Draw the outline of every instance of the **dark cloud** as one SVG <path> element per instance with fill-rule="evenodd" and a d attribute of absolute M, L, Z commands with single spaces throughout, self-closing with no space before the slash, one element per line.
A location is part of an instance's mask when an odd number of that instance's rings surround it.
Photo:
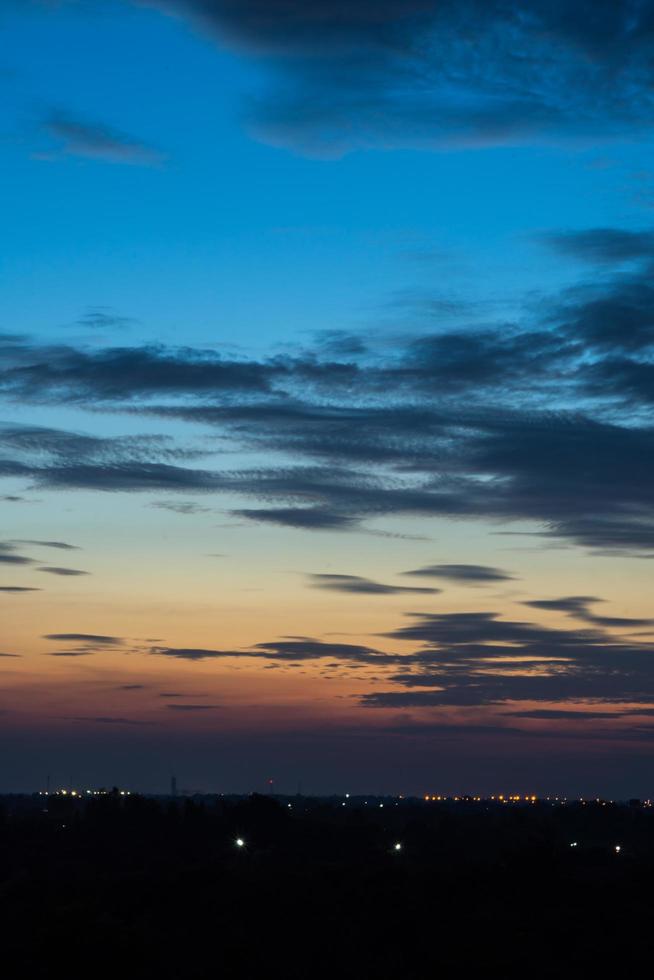
<path fill-rule="evenodd" d="M 104 438 L 49 428 L 25 426 L 0 426 L 0 450 L 14 454 L 0 459 L 0 476 L 21 476 L 43 487 L 56 488 L 100 490 L 111 492 L 163 491 L 197 491 L 220 490 L 222 485 L 218 473 L 177 465 L 171 461 L 186 461 L 193 452 L 176 449 L 169 438 L 156 436 L 139 436 L 120 438 Z M 11 555 L 13 544 L 0 545 L 0 556 L 9 555 L 5 560 L 9 563 L 33 563 L 32 559 Z"/>
<path fill-rule="evenodd" d="M 556 599 L 525 601 L 523 604 L 533 608 L 547 610 L 563 612 L 573 617 L 598 626 L 628 629 L 649 626 L 654 626 L 654 619 L 595 615 L 588 606 L 605 601 L 594 596 L 570 596 Z"/>
<path fill-rule="evenodd" d="M 152 166 L 160 165 L 165 160 L 161 153 L 146 145 L 102 124 L 78 120 L 66 113 L 54 112 L 44 123 L 45 131 L 60 144 L 63 153 L 70 155 L 95 159 L 113 163 Z"/>
<path fill-rule="evenodd" d="M 423 593 L 437 594 L 442 590 L 431 588 L 397 586 L 378 583 L 358 576 L 337 574 L 313 574 L 309 576 L 312 585 L 318 588 L 348 594 L 389 595 L 408 593 Z"/>
<path fill-rule="evenodd" d="M 7 345 L 6 367 L 0 375 L 0 387 L 8 391 L 19 391 L 24 395 L 31 393 L 35 399 L 56 395 L 63 400 L 92 400 L 131 399 L 144 396 L 204 391 L 208 394 L 242 391 L 265 393 L 269 391 L 271 379 L 286 374 L 285 364 L 261 364 L 224 358 L 214 351 L 188 348 L 166 349 L 160 346 L 138 347 L 119 347 L 83 350 L 66 345 L 56 345 L 40 351 L 20 339 Z"/>
<path fill-rule="evenodd" d="M 68 543 L 59 541 L 39 540 L 32 540 L 28 539 L 26 540 L 17 540 L 15 544 L 24 544 L 62 550 L 80 550 L 79 547 Z"/>
<path fill-rule="evenodd" d="M 633 231 L 616 228 L 606 227 L 554 233 L 543 236 L 543 241 L 552 248 L 564 255 L 573 257 L 589 262 L 602 264 L 606 263 L 610 264 L 643 259 L 650 259 L 654 257 L 654 233 L 650 230 Z"/>
<path fill-rule="evenodd" d="M 654 291 L 643 269 L 625 275 L 615 274 L 546 299 L 515 324 L 499 323 L 400 339 L 375 351 L 350 345 L 337 361 L 320 346 L 250 362 L 224 358 L 214 351 L 160 348 L 52 349 L 9 338 L 0 376 L 0 393 L 23 402 L 76 403 L 204 426 L 203 449 L 179 448 L 171 438 L 150 436 L 103 438 L 45 428 L 7 425 L 0 429 L 0 476 L 26 479 L 39 488 L 222 495 L 243 499 L 230 513 L 240 519 L 308 531 L 372 531 L 367 522 L 388 516 L 522 522 L 550 537 L 602 551 L 654 555 L 654 508 L 649 490 L 654 478 L 654 428 L 650 420 L 654 397 Z M 225 456 L 202 465 L 196 461 L 223 447 L 247 451 L 254 464 L 234 471 L 225 468 Z M 198 503 L 155 501 L 184 513 L 196 512 Z M 32 562 L 4 548 L 6 563 Z M 473 582 L 473 565 L 455 580 Z"/>
<path fill-rule="evenodd" d="M 62 577 L 72 577 L 89 575 L 91 573 L 81 570 L 68 568 L 57 566 L 41 566 L 36 570 L 46 573 Z"/>
<path fill-rule="evenodd" d="M 353 644 L 324 642 L 305 637 L 261 643 L 257 644 L 254 649 L 261 652 L 261 656 L 275 660 L 300 661 L 327 658 L 335 658 L 342 662 L 383 665 L 401 662 L 402 657 L 383 653 L 370 647 Z"/>
<path fill-rule="evenodd" d="M 104 465 L 95 463 L 49 467 L 40 471 L 34 471 L 33 475 L 41 486 L 56 489 L 81 489 L 111 492 L 145 492 L 166 490 L 187 492 L 218 491 L 223 488 L 217 475 L 207 470 L 201 470 L 160 463 L 138 462 L 117 462 L 113 464 Z"/>
<path fill-rule="evenodd" d="M 654 704 L 654 643 L 616 636 L 599 624 L 579 629 L 551 629 L 536 623 L 501 619 L 497 613 L 484 611 L 440 614 L 411 614 L 407 623 L 388 635 L 395 640 L 410 641 L 418 645 L 416 651 L 403 659 L 403 671 L 392 675 L 396 689 L 365 694 L 360 703 L 375 707 L 431 707 L 500 705 L 519 710 L 519 702 L 558 702 L 561 710 L 568 710 L 562 702 L 594 702 L 598 711 L 613 705 L 626 706 Z"/>
<path fill-rule="evenodd" d="M 613 394 L 616 399 L 623 401 L 634 410 L 644 406 L 650 408 L 654 403 L 654 363 L 650 360 L 640 360 L 624 356 L 604 357 L 588 366 L 584 373 L 585 390 L 592 396 L 602 392 L 607 395 Z"/>
<path fill-rule="evenodd" d="M 240 655 L 234 651 L 224 651 L 201 648 L 179 648 L 161 647 L 152 647 L 150 652 L 153 654 L 172 658 L 192 661 L 208 659 L 218 659 Z"/>
<path fill-rule="evenodd" d="M 45 634 L 43 638 L 46 639 L 59 642 L 87 642 L 91 644 L 105 646 L 114 646 L 122 644 L 123 640 L 119 637 L 103 635 L 82 633 L 55 633 L 51 634 Z"/>
<path fill-rule="evenodd" d="M 0 657 L 7 658 L 19 658 L 20 656 L 21 655 L 3 652 L 0 652 Z"/>
<path fill-rule="evenodd" d="M 606 283 L 581 284 L 566 290 L 560 303 L 554 303 L 548 318 L 555 325 L 564 337 L 584 345 L 584 353 L 593 352 L 618 356 L 640 354 L 654 348 L 654 286 L 648 269 L 630 276 L 618 277 Z"/>
<path fill-rule="evenodd" d="M 282 661 L 297 662 L 330 658 L 337 658 L 339 662 L 380 664 L 394 664 L 403 662 L 402 656 L 386 654 L 369 647 L 353 644 L 324 642 L 308 637 L 297 637 L 256 644 L 252 649 L 231 651 L 194 648 L 152 647 L 150 653 L 178 659 L 191 660 L 218 659 L 230 657 L 243 657 Z"/>
<path fill-rule="evenodd" d="M 357 523 L 357 517 L 322 508 L 294 508 L 249 508 L 232 511 L 234 516 L 243 517 L 256 522 L 265 523 L 270 523 L 281 526 L 312 530 L 346 530 Z"/>
<path fill-rule="evenodd" d="M 51 651 L 48 655 L 53 657 L 72 658 L 90 656 L 98 652 L 98 648 L 90 647 L 80 647 L 80 648 L 65 650 L 59 650 Z"/>
<path fill-rule="evenodd" d="M 0 564 L 21 566 L 34 564 L 34 560 L 24 555 L 15 553 L 15 547 L 13 543 L 5 542 L 0 542 Z"/>
<path fill-rule="evenodd" d="M 31 593 L 33 592 L 42 591 L 41 589 L 32 587 L 4 586 L 0 586 L 0 593 L 11 594 Z"/>
<path fill-rule="evenodd" d="M 469 564 L 437 564 L 423 567 L 405 572 L 404 575 L 441 578 L 460 584 L 482 584 L 512 580 L 515 577 L 500 569 L 488 566 Z"/>
<path fill-rule="evenodd" d="M 337 155 L 357 147 L 393 147 L 482 146 L 530 141 L 593 140 L 599 136 L 632 135 L 650 127 L 652 116 L 652 65 L 654 9 L 648 0 L 619 3 L 584 0 L 573 5 L 560 0 L 360 0 L 355 5 L 341 0 L 314 0 L 307 4 L 271 0 L 139 0 L 167 12 L 184 15 L 218 39 L 259 60 L 272 74 L 267 96 L 250 100 L 249 123 L 258 135 L 271 142 L 322 155 Z"/>

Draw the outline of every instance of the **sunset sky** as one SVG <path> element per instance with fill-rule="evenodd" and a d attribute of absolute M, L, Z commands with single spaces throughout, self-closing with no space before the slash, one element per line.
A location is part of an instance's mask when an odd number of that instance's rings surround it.
<path fill-rule="evenodd" d="M 631 0 L 139 0 L 0 0 L 1 185 L 0 431 L 0 791 L 104 783 L 165 792 L 174 772 L 182 788 L 224 792 L 262 790 L 271 777 L 279 792 L 505 793 L 651 795 L 654 772 L 654 618 L 651 565 L 654 554 L 654 168 L 654 3 Z"/>

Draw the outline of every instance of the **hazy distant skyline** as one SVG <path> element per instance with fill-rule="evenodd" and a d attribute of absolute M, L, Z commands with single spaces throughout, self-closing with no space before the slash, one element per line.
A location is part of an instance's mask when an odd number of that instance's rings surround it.
<path fill-rule="evenodd" d="M 654 248 L 652 151 L 654 3 L 484 2 L 293 0 L 0 0 L 4 244 L 0 333 L 0 660 L 1 790 L 36 788 L 46 780 L 166 790 L 174 770 L 180 786 L 225 792 L 261 789 L 271 776 L 281 792 L 467 792 L 647 795 L 651 788 L 650 744 L 654 735 L 654 613 L 650 596 L 654 535 Z"/>

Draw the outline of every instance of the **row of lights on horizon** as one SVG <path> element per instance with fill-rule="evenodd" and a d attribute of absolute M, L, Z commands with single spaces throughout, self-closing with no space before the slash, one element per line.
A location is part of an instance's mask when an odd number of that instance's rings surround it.
<path fill-rule="evenodd" d="M 39 796 L 67 796 L 79 798 L 83 798 L 87 796 L 111 795 L 110 791 L 102 789 L 103 790 L 92 790 L 88 789 L 84 792 L 75 790 L 60 789 L 53 792 L 47 791 L 39 791 Z M 125 790 L 119 790 L 118 795 L 123 796 L 127 796 L 131 795 L 131 791 Z"/>
<path fill-rule="evenodd" d="M 542 802 L 566 804 L 571 801 L 566 797 L 552 797 L 548 796 L 540 799 L 534 795 L 493 795 L 489 797 L 473 796 L 455 796 L 431 795 L 427 794 L 423 798 L 425 802 L 443 802 L 447 801 L 462 802 L 485 802 L 516 803 L 520 802 L 532 804 L 538 802 Z M 593 803 L 604 806 L 616 804 L 614 800 L 606 800 L 599 798 L 588 800 L 581 797 L 573 801 L 586 805 Z M 653 804 L 651 799 L 642 800 L 642 806 L 650 808 Z"/>
<path fill-rule="evenodd" d="M 567 797 L 552 797 L 548 796 L 540 799 L 535 795 L 507 795 L 501 794 L 488 797 L 476 796 L 457 796 L 435 795 L 426 794 L 422 799 L 426 802 L 473 802 L 526 803 L 531 804 L 542 802 L 565 804 L 569 802 Z M 90 796 L 111 795 L 112 791 L 104 789 L 79 791 L 74 789 L 59 789 L 53 792 L 47 790 L 39 792 L 38 796 L 68 796 L 81 799 Z M 593 803 L 605 806 L 614 804 L 615 800 L 604 800 L 598 797 L 590 801 L 580 797 L 577 802 L 586 805 Z M 652 808 L 653 802 L 650 798 L 641 802 L 643 807 Z M 118 796 L 132 796 L 131 790 L 118 790 Z M 345 800 L 350 800 L 350 793 L 345 793 Z M 404 796 L 400 795 L 396 799 L 405 800 Z M 385 803 L 378 803 L 378 807 L 383 808 Z M 288 802 L 287 807 L 292 809 L 292 804 Z M 364 805 L 368 805 L 368 801 L 364 800 Z M 343 801 L 342 806 L 347 805 Z"/>

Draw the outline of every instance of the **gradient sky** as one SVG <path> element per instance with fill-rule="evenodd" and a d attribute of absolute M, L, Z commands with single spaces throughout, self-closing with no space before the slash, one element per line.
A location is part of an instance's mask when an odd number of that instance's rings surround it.
<path fill-rule="evenodd" d="M 173 771 L 184 788 L 217 791 L 261 790 L 270 777 L 283 792 L 517 792 L 651 796 L 654 728 L 654 616 L 650 573 L 654 549 L 654 169 L 654 2 L 534 0 L 0 0 L 2 124 L 0 386 L 0 790 L 108 783 L 165 791 Z"/>

